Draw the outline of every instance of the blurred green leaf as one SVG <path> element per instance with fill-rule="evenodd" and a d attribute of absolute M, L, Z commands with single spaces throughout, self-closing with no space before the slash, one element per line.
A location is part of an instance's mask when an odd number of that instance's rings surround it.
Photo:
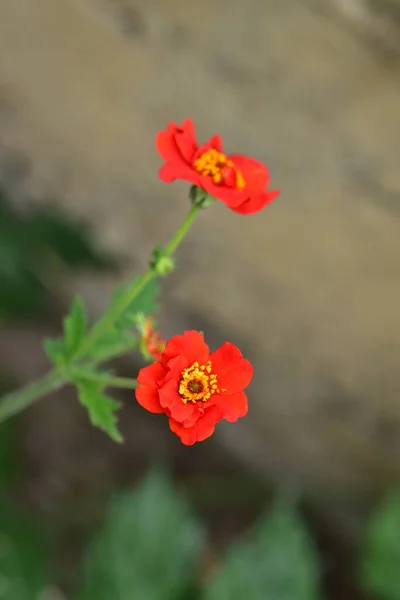
<path fill-rule="evenodd" d="M 87 322 L 83 302 L 80 297 L 75 297 L 69 314 L 65 317 L 63 322 L 64 326 L 64 332 L 65 338 L 64 343 L 66 358 L 70 360 L 78 349 L 83 338 L 86 332 Z"/>
<path fill-rule="evenodd" d="M 42 247 L 45 246 L 50 249 L 66 264 L 72 267 L 84 266 L 97 268 L 98 267 L 106 268 L 114 265 L 114 261 L 110 258 L 102 255 L 94 248 L 93 240 L 91 238 L 89 229 L 82 224 L 74 221 L 67 215 L 48 207 L 35 208 L 28 217 L 25 224 L 26 228 L 32 233 L 37 240 L 41 240 Z"/>
<path fill-rule="evenodd" d="M 0 320 L 33 316 L 45 312 L 51 301 L 51 292 L 48 288 L 48 283 L 57 279 L 62 271 L 62 267 L 71 268 L 83 267 L 108 268 L 115 266 L 115 260 L 100 255 L 94 248 L 87 229 L 76 223 L 67 216 L 48 208 L 34 208 L 20 213 L 13 206 L 0 186 Z"/>
<path fill-rule="evenodd" d="M 192 515 L 187 505 L 174 490 L 170 481 L 164 473 L 154 470 L 141 484 L 136 490 L 124 494 L 112 505 L 104 528 L 99 534 L 88 551 L 82 592 L 78 600 L 175 600 L 180 597 L 194 579 L 201 554 L 204 548 L 204 533 L 202 527 Z"/>
<path fill-rule="evenodd" d="M 120 407 L 120 403 L 102 393 L 105 384 L 87 380 L 82 380 L 77 383 L 78 398 L 80 402 L 88 411 L 91 423 L 105 432 L 116 442 L 122 442 L 123 438 L 117 427 L 118 418 L 116 412 Z"/>
<path fill-rule="evenodd" d="M 5 600 L 38 600 L 44 583 L 44 559 L 40 536 L 33 525 L 32 521 L 28 520 L 18 513 L 0 497 L 0 599 Z"/>
<path fill-rule="evenodd" d="M 138 341 L 131 332 L 117 329 L 107 333 L 97 341 L 94 347 L 90 351 L 90 357 L 99 361 L 103 361 L 111 357 L 125 352 L 130 348 L 134 348 Z"/>
<path fill-rule="evenodd" d="M 400 600 L 400 489 L 392 491 L 387 495 L 378 511 L 372 517 L 367 525 L 364 543 L 361 553 L 360 566 L 360 580 L 363 588 L 385 600 Z"/>
<path fill-rule="evenodd" d="M 19 468 L 19 464 L 18 455 L 15 450 L 14 445 L 15 419 L 10 419 L 0 424 L 0 494 L 3 489 L 3 485 L 7 486 L 15 477 L 17 475 Z M 0 388 L 0 394 L 2 391 Z"/>
<path fill-rule="evenodd" d="M 259 523 L 252 539 L 235 544 L 229 549 L 226 558 L 206 588 L 203 598 L 207 600 L 275 600 L 315 600 L 320 597 L 318 589 L 318 567 L 317 556 L 311 539 L 292 501 L 287 498 L 281 498 L 272 513 L 265 515 Z"/>
<path fill-rule="evenodd" d="M 136 325 L 139 316 L 143 317 L 152 314 L 158 310 L 158 305 L 156 300 L 160 292 L 160 287 L 158 281 L 154 278 L 148 282 L 132 302 L 125 308 L 118 321 L 118 326 L 122 328 L 131 327 Z M 118 303 L 121 297 L 125 293 L 127 288 L 132 286 L 132 281 L 127 284 L 125 282 L 123 285 L 118 287 L 114 295 L 111 305 Z"/>
<path fill-rule="evenodd" d="M 63 365 L 67 363 L 72 359 L 79 348 L 87 329 L 87 321 L 83 302 L 80 297 L 76 297 L 73 302 L 70 312 L 63 320 L 64 338 L 59 338 L 53 339 L 49 338 L 44 341 L 43 348 L 48 358 L 57 365 Z"/>
<path fill-rule="evenodd" d="M 57 365 L 61 365 L 65 364 L 65 349 L 64 340 L 61 338 L 51 339 L 53 338 L 49 338 L 44 340 L 43 344 L 43 348 L 45 353 L 49 360 Z"/>

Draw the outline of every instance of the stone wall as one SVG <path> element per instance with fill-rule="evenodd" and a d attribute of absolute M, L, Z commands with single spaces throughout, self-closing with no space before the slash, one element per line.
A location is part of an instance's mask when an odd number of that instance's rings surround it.
<path fill-rule="evenodd" d="M 241 217 L 218 205 L 203 214 L 179 253 L 180 268 L 166 284 L 165 334 L 170 334 L 188 326 L 203 329 L 213 345 L 227 338 L 240 344 L 256 365 L 249 417 L 235 426 L 219 427 L 219 440 L 254 468 L 269 474 L 294 475 L 306 480 L 373 489 L 400 477 L 400 270 L 399 263 L 400 241 L 400 73 L 398 62 L 390 58 L 317 1 L 205 0 L 196 3 L 179 0 L 16 0 L 0 3 L 0 172 L 20 203 L 46 198 L 94 224 L 99 243 L 129 257 L 131 268 L 142 268 L 153 245 L 167 239 L 187 211 L 186 184 L 165 185 L 156 178 L 159 161 L 154 148 L 154 136 L 168 121 L 194 117 L 200 140 L 221 132 L 228 150 L 247 152 L 269 164 L 274 186 L 282 190 L 279 200 L 258 216 Z M 86 297 L 105 302 L 99 288 L 84 282 Z"/>

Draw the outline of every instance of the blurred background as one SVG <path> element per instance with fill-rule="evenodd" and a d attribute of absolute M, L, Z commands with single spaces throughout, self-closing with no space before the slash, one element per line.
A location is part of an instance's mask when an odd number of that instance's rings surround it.
<path fill-rule="evenodd" d="M 84 297 L 93 319 L 101 312 L 120 278 L 145 267 L 152 247 L 168 239 L 187 211 L 187 184 L 164 185 L 156 178 L 160 162 L 154 147 L 154 135 L 169 122 L 193 117 L 200 141 L 220 132 L 227 152 L 243 152 L 267 163 L 271 171 L 273 188 L 282 189 L 279 199 L 260 214 L 242 218 L 218 204 L 203 213 L 177 254 L 179 269 L 164 282 L 160 328 L 165 338 L 188 328 L 203 330 L 212 348 L 227 340 L 236 343 L 255 366 L 248 417 L 237 424 L 220 424 L 213 438 L 192 448 L 182 447 L 161 417 L 144 413 L 129 393 L 121 394 L 124 444 L 121 448 L 91 428 L 71 389 L 66 389 L 36 405 L 0 430 L 0 464 L 3 468 L 2 488 L 11 506 L 25 511 L 43 539 L 46 589 L 7 587 L 9 563 L 4 560 L 0 541 L 0 597 L 9 600 L 69 598 L 78 585 L 88 540 L 127 510 L 124 504 L 107 518 L 111 493 L 127 488 L 133 513 L 141 514 L 135 503 L 157 507 L 169 493 L 186 516 L 180 493 L 198 517 L 190 539 L 208 538 L 188 550 L 197 566 L 195 591 L 176 590 L 161 581 L 158 593 L 144 588 L 118 591 L 100 577 L 101 589 L 83 591 L 79 599 L 153 600 L 192 596 L 225 560 L 226 549 L 254 524 L 282 487 L 301 499 L 301 522 L 314 542 L 321 592 L 327 598 L 368 598 L 353 574 L 366 521 L 385 491 L 400 480 L 400 22 L 400 0 L 136 0 L 0 0 L 0 386 L 5 390 L 46 372 L 47 362 L 40 346 L 43 336 L 59 334 L 60 320 L 77 292 Z M 290 600 L 315 598 L 310 588 L 296 596 L 296 583 L 289 593 L 261 591 L 255 598 Z M 134 377 L 143 362 L 134 354 L 115 365 L 122 375 Z M 29 557 L 35 555 L 36 542 L 25 533 L 15 547 Z M 283 541 L 274 553 L 288 569 L 290 551 Z M 222 586 L 208 594 L 219 599 L 237 597 Z M 147 513 L 149 532 L 157 531 L 156 509 Z M 247 573 L 258 547 L 241 558 Z M 159 475 L 152 468 L 161 463 L 170 475 Z M 382 597 L 400 598 L 400 580 L 393 593 Z M 27 560 L 27 573 L 40 571 Z M 4 523 L 13 522 L 4 508 Z M 176 562 L 181 570 L 186 553 Z M 175 553 L 166 545 L 165 557 Z M 308 552 L 292 550 L 300 558 Z"/>

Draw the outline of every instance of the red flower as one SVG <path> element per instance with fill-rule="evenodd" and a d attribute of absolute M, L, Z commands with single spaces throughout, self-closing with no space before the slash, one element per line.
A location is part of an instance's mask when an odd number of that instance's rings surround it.
<path fill-rule="evenodd" d="M 143 346 L 144 353 L 152 357 L 157 360 L 160 360 L 166 343 L 159 333 L 154 329 L 154 319 L 151 317 L 147 317 L 145 321 L 143 326 L 142 337 L 141 341 Z"/>
<path fill-rule="evenodd" d="M 156 147 L 161 157 L 165 162 L 158 173 L 163 182 L 171 182 L 177 179 L 182 179 L 204 189 L 209 195 L 222 201 L 232 210 L 241 214 L 249 214 L 257 212 L 275 199 L 280 194 L 278 190 L 266 191 L 270 179 L 269 172 L 266 166 L 254 159 L 239 154 L 227 155 L 222 150 L 222 141 L 220 136 L 216 135 L 203 145 L 199 146 L 196 140 L 193 121 L 187 118 L 180 127 L 171 122 L 166 130 L 159 132 L 156 138 Z"/>
<path fill-rule="evenodd" d="M 185 331 L 183 335 L 176 335 L 168 341 L 160 360 L 140 370 L 137 380 L 136 399 L 144 408 L 153 413 L 164 413 L 168 416 L 171 430 L 178 435 L 184 444 L 189 445 L 202 441 L 212 435 L 216 423 L 222 419 L 233 422 L 247 414 L 247 398 L 243 390 L 249 383 L 253 374 L 253 368 L 249 361 L 244 359 L 239 349 L 227 341 L 219 349 L 211 353 L 201 334 L 196 331 Z"/>

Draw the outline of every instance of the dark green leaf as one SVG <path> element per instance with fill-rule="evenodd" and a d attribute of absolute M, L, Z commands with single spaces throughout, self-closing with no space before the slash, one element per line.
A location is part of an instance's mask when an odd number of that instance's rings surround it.
<path fill-rule="evenodd" d="M 5 487 L 17 477 L 20 471 L 20 453 L 15 443 L 15 433 L 16 423 L 15 419 L 10 419 L 0 424 L 0 490 L 3 483 Z M 0 396 L 1 394 L 3 390 L 0 390 Z M 0 388 L 2 387 L 0 383 Z"/>
<path fill-rule="evenodd" d="M 360 578 L 363 588 L 385 600 L 400 600 L 400 491 L 396 489 L 388 494 L 379 510 L 373 515 L 367 526 L 364 546 L 362 550 L 360 568 Z"/>
<path fill-rule="evenodd" d="M 252 540 L 236 544 L 229 550 L 225 560 L 206 589 L 204 597 L 207 600 L 273 600 L 315 600 L 320 597 L 318 590 L 318 569 L 316 555 L 312 542 L 301 519 L 292 503 L 285 500 L 278 503 L 272 514 L 268 514 L 261 520 Z"/>
<path fill-rule="evenodd" d="M 83 338 L 86 332 L 87 322 L 82 298 L 76 297 L 73 302 L 70 313 L 64 320 L 64 345 L 66 358 L 71 359 L 78 349 Z"/>
<path fill-rule="evenodd" d="M 44 582 L 44 561 L 40 538 L 31 521 L 26 520 L 0 497 L 0 596 L 2 600 L 39 600 Z"/>
<path fill-rule="evenodd" d="M 204 534 L 203 530 L 191 513 L 187 505 L 174 490 L 170 481 L 163 473 L 156 471 L 147 476 L 138 489 L 120 496 L 111 507 L 105 526 L 90 548 L 87 556 L 83 589 L 78 600 L 175 600 L 181 597 L 195 577 L 197 568 L 204 546 Z"/>
<path fill-rule="evenodd" d="M 123 439 L 117 427 L 118 419 L 115 412 L 120 408 L 120 403 L 102 393 L 104 384 L 87 380 L 83 380 L 77 383 L 78 396 L 80 402 L 88 411 L 91 423 L 105 432 L 116 442 L 122 442 Z"/>
<path fill-rule="evenodd" d="M 114 266 L 113 260 L 100 254 L 95 248 L 89 231 L 86 226 L 73 221 L 66 215 L 48 209 L 38 208 L 27 218 L 26 227 L 34 234 L 36 239 L 40 241 L 45 250 L 51 249 L 64 263 L 73 267 L 81 266 L 96 267 L 109 267 Z"/>

